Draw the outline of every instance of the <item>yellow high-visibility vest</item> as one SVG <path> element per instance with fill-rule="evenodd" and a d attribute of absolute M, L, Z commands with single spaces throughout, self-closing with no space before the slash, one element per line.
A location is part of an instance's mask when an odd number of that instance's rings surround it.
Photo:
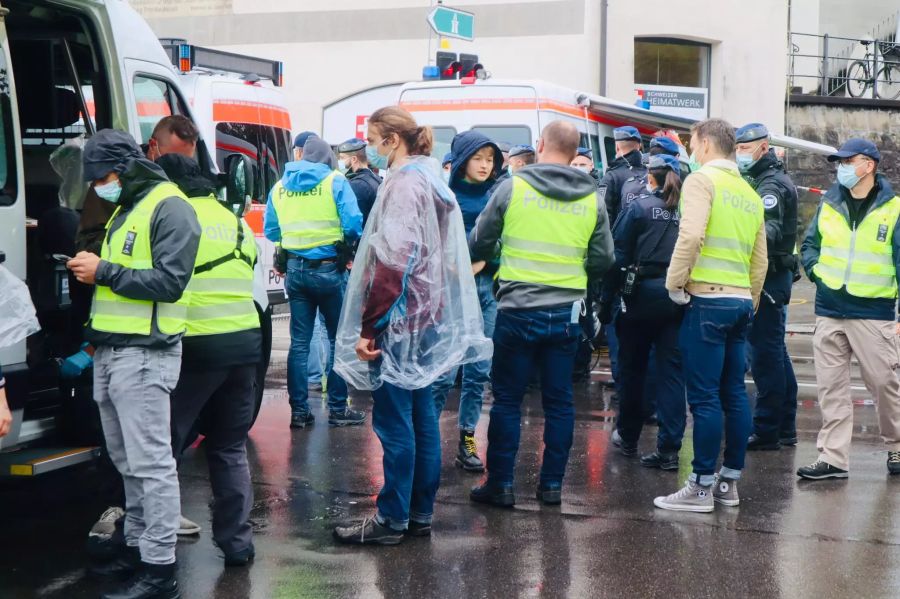
<path fill-rule="evenodd" d="M 281 232 L 281 247 L 287 250 L 301 250 L 334 244 L 343 239 L 343 232 L 333 191 L 333 180 L 339 173 L 335 170 L 313 188 L 304 192 L 292 191 L 286 189 L 280 180 L 272 188 L 271 195 Z"/>

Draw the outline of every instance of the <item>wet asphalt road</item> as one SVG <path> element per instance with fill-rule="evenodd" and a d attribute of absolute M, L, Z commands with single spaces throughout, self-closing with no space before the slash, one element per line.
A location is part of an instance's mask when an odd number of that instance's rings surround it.
<path fill-rule="evenodd" d="M 225 570 L 210 537 L 209 490 L 203 451 L 191 450 L 181 471 L 183 513 L 205 527 L 199 538 L 178 543 L 179 577 L 185 598 L 479 597 L 743 597 L 888 598 L 900 595 L 900 477 L 887 477 L 874 408 L 866 403 L 867 392 L 856 389 L 855 430 L 850 481 L 800 482 L 792 472 L 815 458 L 815 436 L 820 422 L 812 375 L 810 335 L 794 334 L 789 340 L 802 384 L 798 427 L 801 441 L 797 448 L 751 455 L 740 487 L 741 507 L 721 508 L 709 515 L 663 512 L 652 507 L 653 496 L 674 491 L 689 473 L 691 446 L 689 430 L 678 473 L 653 472 L 618 454 L 609 442 L 612 417 L 608 393 L 597 380 L 577 387 L 575 440 L 561 507 L 543 507 L 533 498 L 543 426 L 539 397 L 530 394 L 523 409 L 523 432 L 517 472 L 517 505 L 512 511 L 471 505 L 466 494 L 479 477 L 461 472 L 452 465 L 457 439 L 455 393 L 441 419 L 444 463 L 432 539 L 412 539 L 395 548 L 359 548 L 336 546 L 330 530 L 339 521 L 371 514 L 381 481 L 381 448 L 370 426 L 329 430 L 323 405 L 317 403 L 319 423 L 310 430 L 290 432 L 285 384 L 286 321 L 279 321 L 265 402 L 249 444 L 256 498 L 252 517 L 256 525 L 257 562 L 249 569 Z M 65 598 L 96 597 L 100 587 L 84 578 L 84 538 L 94 519 L 106 507 L 92 494 L 96 476 L 88 468 L 12 486 L 0 484 L 0 598 L 38 597 Z M 645 429 L 641 450 L 652 450 L 655 430 Z M 367 394 L 354 395 L 355 407 L 371 409 Z M 477 433 L 483 451 L 486 433 L 486 415 Z M 602 362 L 594 379 L 604 379 Z"/>

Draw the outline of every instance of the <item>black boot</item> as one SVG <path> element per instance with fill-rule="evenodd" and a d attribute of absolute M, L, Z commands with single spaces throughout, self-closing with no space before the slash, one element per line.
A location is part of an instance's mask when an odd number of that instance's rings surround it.
<path fill-rule="evenodd" d="M 114 591 L 101 595 L 101 599 L 180 599 L 181 595 L 175 575 L 176 568 L 175 564 L 159 565 L 141 562 L 139 573 L 124 586 Z"/>
<path fill-rule="evenodd" d="M 457 466 L 468 472 L 484 472 L 484 467 L 483 463 L 477 454 L 477 447 L 474 435 L 474 431 L 461 430 L 457 456 L 455 462 Z"/>
<path fill-rule="evenodd" d="M 122 545 L 116 557 L 111 561 L 103 563 L 91 565 L 88 569 L 88 576 L 95 580 L 105 581 L 116 580 L 123 581 L 131 577 L 137 570 L 141 560 L 138 547 L 130 547 L 126 545 Z"/>
<path fill-rule="evenodd" d="M 515 502 L 514 488 L 512 484 L 495 484 L 489 481 L 485 481 L 482 485 L 472 488 L 470 492 L 470 500 L 474 502 L 489 504 L 501 507 L 510 507 L 514 506 Z"/>

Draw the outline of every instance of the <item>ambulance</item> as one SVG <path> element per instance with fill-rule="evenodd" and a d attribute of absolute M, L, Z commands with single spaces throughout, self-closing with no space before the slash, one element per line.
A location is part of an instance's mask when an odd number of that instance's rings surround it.
<path fill-rule="evenodd" d="M 263 235 L 263 218 L 268 192 L 280 178 L 286 163 L 292 160 L 291 120 L 281 88 L 283 81 L 283 67 L 282 62 L 191 45 L 182 39 L 162 38 L 161 42 L 173 65 L 180 73 L 180 84 L 189 101 L 202 138 L 220 170 L 225 171 L 225 160 L 237 153 L 248 157 L 252 165 L 254 182 L 251 199 L 245 218 L 256 235 L 270 304 L 286 302 L 283 277 L 273 267 L 274 245 Z M 149 118 L 142 129 L 159 119 Z"/>
<path fill-rule="evenodd" d="M 101 202 L 82 179 L 81 150 L 84 139 L 105 127 L 130 132 L 140 144 L 146 144 L 156 122 L 165 115 L 180 114 L 197 121 L 188 95 L 182 90 L 182 79 L 147 23 L 123 0 L 0 0 L 0 262 L 11 274 L 26 282 L 42 330 L 11 346 L 0 348 L 0 362 L 7 382 L 6 395 L 14 420 L 9 434 L 0 439 L 0 477 L 30 477 L 90 461 L 97 455 L 99 439 L 90 372 L 75 380 L 62 380 L 59 363 L 78 349 L 77 334 L 84 321 L 74 315 L 76 302 L 70 291 L 60 243 L 74 248 L 77 227 L 92 203 Z M 253 176 L 252 162 L 244 151 L 221 156 L 212 152 L 211 131 L 202 127 L 196 156 L 203 170 L 227 188 L 228 203 L 241 203 L 249 194 L 246 184 Z M 264 335 L 264 357 L 256 369 L 260 403 L 271 343 L 271 315 L 260 269 L 254 295 Z"/>

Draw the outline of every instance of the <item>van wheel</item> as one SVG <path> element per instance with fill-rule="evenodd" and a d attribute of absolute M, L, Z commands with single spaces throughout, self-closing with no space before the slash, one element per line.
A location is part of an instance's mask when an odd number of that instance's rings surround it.
<path fill-rule="evenodd" d="M 257 367 L 256 382 L 256 394 L 253 418 L 253 424 L 256 420 L 261 406 L 264 392 L 266 376 L 270 361 L 273 335 L 272 332 L 272 310 L 271 305 L 263 312 L 257 304 L 257 311 L 259 316 L 262 336 L 262 357 Z"/>

